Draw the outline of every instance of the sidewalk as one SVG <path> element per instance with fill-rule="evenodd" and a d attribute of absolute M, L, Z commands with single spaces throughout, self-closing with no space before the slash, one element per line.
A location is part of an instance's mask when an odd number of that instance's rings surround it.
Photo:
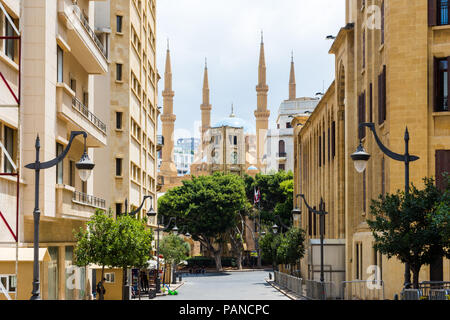
<path fill-rule="evenodd" d="M 297 294 L 290 290 L 280 286 L 277 284 L 276 284 L 274 280 L 270 280 L 267 278 L 265 278 L 266 282 L 272 286 L 274 288 L 292 300 L 309 300 L 304 297 Z"/>
<path fill-rule="evenodd" d="M 178 288 L 179 288 L 184 285 L 184 284 L 183 280 L 182 282 L 176 284 L 172 284 L 168 285 L 171 291 L 178 290 Z M 162 289 L 161 288 L 161 292 L 156 294 L 156 297 L 167 296 L 168 294 L 167 288 L 166 287 L 164 294 Z M 141 298 L 140 300 L 152 300 L 154 299 L 149 299 L 148 295 L 144 295 L 146 296 L 141 296 Z M 139 299 L 138 295 L 135 299 L 131 299 L 134 301 L 139 301 Z"/>

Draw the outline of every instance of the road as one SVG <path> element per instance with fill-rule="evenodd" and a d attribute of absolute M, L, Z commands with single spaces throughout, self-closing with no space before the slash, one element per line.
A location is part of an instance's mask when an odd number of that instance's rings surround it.
<path fill-rule="evenodd" d="M 229 272 L 183 277 L 184 284 L 177 290 L 179 295 L 173 296 L 163 296 L 155 298 L 154 300 L 290 300 L 285 296 L 266 282 L 264 278 L 268 277 L 268 271 L 250 271 L 248 272 Z"/>

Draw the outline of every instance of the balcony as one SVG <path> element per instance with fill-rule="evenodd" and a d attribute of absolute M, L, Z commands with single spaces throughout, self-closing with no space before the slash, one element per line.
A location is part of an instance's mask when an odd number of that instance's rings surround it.
<path fill-rule="evenodd" d="M 106 204 L 105 200 L 89 195 L 76 191 L 73 187 L 65 185 L 56 185 L 56 216 L 62 218 L 66 218 L 89 219 L 95 212 L 98 209 L 106 210 Z"/>
<path fill-rule="evenodd" d="M 87 141 L 89 147 L 101 147 L 106 146 L 106 125 L 85 106 L 80 100 L 76 98 L 75 93 L 64 83 L 58 83 L 56 89 L 56 100 L 58 117 L 64 120 L 68 123 L 67 130 L 69 131 L 78 131 L 83 130 L 88 134 Z"/>
<path fill-rule="evenodd" d="M 66 38 L 64 39 L 69 45 L 71 53 L 79 62 L 88 73 L 93 74 L 103 74 L 108 72 L 108 68 L 107 53 L 106 49 L 96 35 L 94 31 L 89 24 L 88 20 L 82 11 L 78 6 L 73 4 L 71 0 L 58 0 L 58 12 L 60 19 L 65 25 L 67 29 Z"/>

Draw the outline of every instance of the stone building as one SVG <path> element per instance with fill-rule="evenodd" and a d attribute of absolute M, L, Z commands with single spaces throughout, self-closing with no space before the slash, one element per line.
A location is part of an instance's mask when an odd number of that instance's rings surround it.
<path fill-rule="evenodd" d="M 2 40 L 1 70 L 11 88 L 11 92 L 4 91 L 6 84 L 2 82 L 2 106 L 0 111 L 1 141 L 6 148 L 2 150 L 2 173 L 20 173 L 19 194 L 14 190 L 14 178 L 4 176 L 0 178 L 0 210 L 13 231 L 16 227 L 15 210 L 19 205 L 18 226 L 18 278 L 8 283 L 11 298 L 29 299 L 31 295 L 33 270 L 30 255 L 34 241 L 34 221 L 33 216 L 35 196 L 34 188 L 35 172 L 23 166 L 36 161 L 35 140 L 38 135 L 40 139 L 40 157 L 41 163 L 56 158 L 68 145 L 71 131 L 84 131 L 88 134 L 86 142 L 89 156 L 97 165 L 99 160 L 95 155 L 94 148 L 104 148 L 107 143 L 107 120 L 100 115 L 109 108 L 107 104 L 96 101 L 96 96 L 103 94 L 93 90 L 95 76 L 104 75 L 109 72 L 108 47 L 104 36 L 96 32 L 95 5 L 93 1 L 80 0 L 76 3 L 69 0 L 34 0 L 12 1 L 0 1 L 7 14 L 1 10 L 2 36 L 21 36 L 16 39 Z M 75 243 L 73 230 L 78 230 L 97 208 L 105 209 L 106 205 L 94 186 L 99 176 L 96 171 L 85 181 L 81 180 L 75 168 L 84 150 L 84 139 L 79 135 L 74 141 L 66 157 L 56 166 L 40 172 L 40 248 L 39 252 L 40 274 L 40 294 L 43 299 L 82 299 L 88 297 L 90 293 L 88 272 L 86 268 L 73 267 L 73 247 Z M 10 248 L 5 247 L 15 241 L 2 220 L 0 257 L 2 274 L 17 275 L 9 256 Z M 11 104 L 12 91 L 21 100 Z M 11 284 L 16 286 L 11 292 Z M 11 19 L 15 26 L 10 25 Z M 0 294 L 2 300 L 5 295 Z"/>
<path fill-rule="evenodd" d="M 442 173 L 450 170 L 450 121 L 446 83 L 448 85 L 447 58 L 450 54 L 450 38 L 448 32 L 448 7 L 441 6 L 441 1 L 414 0 L 409 2 L 381 0 L 358 1 L 346 0 L 346 25 L 339 30 L 329 52 L 335 56 L 335 81 L 304 127 L 296 128 L 295 194 L 304 193 L 309 203 L 318 206 L 321 196 L 325 201 L 328 214 L 326 218 L 326 238 L 341 242 L 345 239 L 345 254 L 339 251 L 340 263 L 345 264 L 345 277 L 346 281 L 365 280 L 375 275 L 371 266 L 378 266 L 378 275 L 384 282 L 385 297 L 391 299 L 403 289 L 405 266 L 394 258 L 389 260 L 373 249 L 373 238 L 366 222 L 370 217 L 370 201 L 381 194 L 392 193 L 404 189 L 404 164 L 390 159 L 381 152 L 370 130 L 358 130 L 359 123 L 372 121 L 382 142 L 390 149 L 398 153 L 404 153 L 404 134 L 407 126 L 410 137 L 410 154 L 419 156 L 420 160 L 410 164 L 410 181 L 420 188 L 423 184 L 422 178 L 426 176 L 436 177 L 440 186 Z M 450 280 L 450 262 L 445 259 L 422 268 L 419 281 L 432 280 Z M 355 152 L 360 140 L 371 155 L 367 168 L 362 174 L 357 173 L 350 155 Z M 303 203 L 301 224 L 310 234 L 310 239 L 318 239 L 318 233 L 313 231 L 316 227 Z M 353 284 L 349 294 L 357 297 L 358 284 Z M 303 260 L 302 270 L 306 270 L 309 261 Z"/>

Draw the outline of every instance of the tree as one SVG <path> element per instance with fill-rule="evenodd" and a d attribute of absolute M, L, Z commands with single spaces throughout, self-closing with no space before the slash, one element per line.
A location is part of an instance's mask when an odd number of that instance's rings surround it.
<path fill-rule="evenodd" d="M 379 200 L 373 200 L 370 209 L 371 214 L 375 219 L 367 221 L 375 240 L 374 248 L 389 258 L 396 257 L 403 263 L 409 263 L 413 276 L 413 287 L 418 289 L 419 281 L 419 273 L 422 266 L 430 263 L 444 256 L 450 257 L 450 238 L 445 236 L 445 224 L 435 222 L 442 221 L 444 213 L 438 209 L 442 202 L 444 193 L 434 186 L 434 180 L 430 178 L 424 178 L 425 189 L 419 190 L 412 184 L 409 194 L 398 191 L 394 194 L 388 194 L 384 199 L 381 195 Z"/>
<path fill-rule="evenodd" d="M 101 289 L 99 294 L 100 300 L 104 299 L 103 295 L 104 271 L 105 266 L 110 266 L 114 264 L 111 253 L 114 233 L 110 231 L 116 226 L 110 210 L 107 215 L 103 210 L 96 210 L 95 213 L 87 223 L 87 228 L 85 229 L 81 228 L 75 235 L 77 242 L 74 251 L 74 264 L 81 267 L 84 267 L 92 263 L 102 267 L 101 280 L 100 279 Z"/>
<path fill-rule="evenodd" d="M 279 215 L 283 223 L 288 226 L 292 225 L 291 216 L 291 212 L 293 208 L 293 175 L 292 171 L 287 172 L 281 171 L 269 175 L 257 174 L 255 178 L 247 175 L 244 178 L 247 198 L 253 205 L 254 201 L 254 190 L 259 189 L 261 193 L 261 223 L 272 226 L 275 223 L 279 222 L 275 220 L 275 216 Z"/>
<path fill-rule="evenodd" d="M 291 228 L 284 234 L 280 234 L 280 243 L 277 249 L 277 259 L 278 263 L 283 264 L 294 264 L 300 259 L 304 257 L 305 251 L 305 231 L 299 228 Z"/>
<path fill-rule="evenodd" d="M 165 264 L 169 263 L 173 268 L 174 273 L 177 267 L 182 261 L 186 259 L 189 254 L 190 250 L 190 245 L 177 235 L 173 234 L 169 234 L 169 235 L 163 238 L 161 242 L 159 252 L 163 255 Z"/>
<path fill-rule="evenodd" d="M 88 222 L 86 229 L 81 228 L 76 235 L 77 243 L 74 253 L 75 257 L 75 264 L 79 266 L 85 266 L 91 263 L 97 264 L 102 266 L 102 270 L 101 287 L 103 287 L 104 270 L 105 266 L 121 268 L 136 267 L 140 268 L 145 267 L 150 257 L 150 251 L 152 247 L 153 234 L 151 229 L 146 229 L 146 221 L 137 219 L 127 215 L 120 216 L 114 221 L 111 210 L 107 213 L 98 209 Z M 99 299 L 103 299 L 103 295 L 101 291 Z M 124 284 L 126 279 L 124 272 Z"/>
<path fill-rule="evenodd" d="M 246 206 L 245 186 L 241 177 L 231 174 L 215 173 L 214 175 L 208 176 L 192 177 L 192 179 L 183 181 L 183 185 L 170 190 L 163 196 L 158 199 L 159 214 L 168 217 L 176 217 L 178 225 L 185 225 L 188 232 L 192 235 L 192 239 L 201 243 L 214 257 L 217 270 L 222 271 L 221 257 L 223 245 L 226 240 L 226 234 L 235 226 L 237 217 L 239 211 L 245 210 Z"/>
<path fill-rule="evenodd" d="M 245 239 L 244 238 L 244 233 L 246 225 L 245 220 L 245 216 L 239 212 L 236 223 L 234 227 L 230 229 L 229 234 L 229 238 L 231 246 L 231 250 L 233 255 L 236 259 L 237 268 L 240 270 L 242 269 L 242 265 L 244 246 Z"/>
<path fill-rule="evenodd" d="M 260 238 L 259 242 L 259 246 L 261 251 L 261 255 L 264 260 L 267 260 L 272 262 L 273 269 L 275 270 L 275 266 L 279 263 L 277 251 L 282 239 L 280 234 L 274 234 L 269 232 Z"/>

